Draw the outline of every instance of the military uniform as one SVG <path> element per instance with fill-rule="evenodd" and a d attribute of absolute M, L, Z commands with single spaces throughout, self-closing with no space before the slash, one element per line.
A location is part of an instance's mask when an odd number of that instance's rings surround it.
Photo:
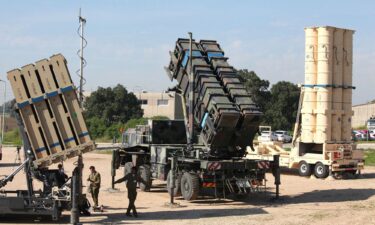
<path fill-rule="evenodd" d="M 68 177 L 61 168 L 60 171 L 59 169 L 56 175 L 57 183 L 57 184 L 59 188 L 63 186 L 66 182 L 66 181 L 68 178 Z"/>
<path fill-rule="evenodd" d="M 129 215 L 130 215 L 130 213 L 131 209 L 135 217 L 136 215 L 137 217 L 137 213 L 136 209 L 135 204 L 134 205 L 137 196 L 137 192 L 136 190 L 137 186 L 137 182 L 140 182 L 145 183 L 142 178 L 140 178 L 137 174 L 131 173 L 128 174 L 122 178 L 116 181 L 115 183 L 126 182 L 126 186 L 128 191 L 128 195 L 129 203 L 126 214 Z"/>
<path fill-rule="evenodd" d="M 100 173 L 96 172 L 90 174 L 88 179 L 86 180 L 90 181 L 89 192 L 91 192 L 92 197 L 94 202 L 94 207 L 97 207 L 98 205 L 98 198 L 101 181 Z"/>

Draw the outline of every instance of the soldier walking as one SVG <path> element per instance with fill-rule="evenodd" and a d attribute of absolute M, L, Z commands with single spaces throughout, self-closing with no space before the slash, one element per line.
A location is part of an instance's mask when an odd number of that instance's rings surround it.
<path fill-rule="evenodd" d="M 136 190 L 137 186 L 137 182 L 141 182 L 145 184 L 147 183 L 137 174 L 137 169 L 136 167 L 132 167 L 131 172 L 115 182 L 116 183 L 120 183 L 125 181 L 128 193 L 129 204 L 127 209 L 126 216 L 131 216 L 130 211 L 132 210 L 134 216 L 137 217 L 139 217 L 138 216 L 135 205 L 135 201 L 137 196 L 137 192 Z"/>
<path fill-rule="evenodd" d="M 94 166 L 90 166 L 89 168 L 91 172 L 88 179 L 86 180 L 90 182 L 90 184 L 88 188 L 88 192 L 91 193 L 94 203 L 94 208 L 97 208 L 98 206 L 98 198 L 101 181 L 100 173 L 99 173 L 96 171 Z"/>

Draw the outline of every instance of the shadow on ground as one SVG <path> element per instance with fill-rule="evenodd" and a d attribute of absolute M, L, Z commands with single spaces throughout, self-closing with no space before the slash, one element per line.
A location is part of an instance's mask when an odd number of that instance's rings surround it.
<path fill-rule="evenodd" d="M 329 202 L 333 202 L 356 201 L 361 201 L 369 199 L 371 196 L 375 195 L 375 189 L 371 189 L 367 188 L 368 189 L 341 189 L 321 190 L 317 190 L 299 195 L 288 197 L 283 197 L 283 203 L 290 204 L 310 203 Z"/>
<path fill-rule="evenodd" d="M 165 211 L 145 212 L 139 214 L 139 218 L 126 217 L 123 213 L 100 214 L 104 216 L 108 217 L 104 219 L 97 220 L 96 223 L 101 224 L 111 223 L 123 220 L 133 220 L 128 222 L 139 220 L 192 220 L 204 218 L 218 217 L 235 216 L 242 216 L 260 214 L 267 214 L 267 212 L 261 208 L 250 208 L 242 209 L 235 208 L 231 209 L 205 209 L 193 210 L 195 209 L 187 210 L 177 210 L 172 212 L 174 213 L 169 213 Z M 127 224 L 127 222 L 124 223 Z"/>
<path fill-rule="evenodd" d="M 362 179 L 375 179 L 375 173 L 364 173 L 361 175 L 362 176 L 358 178 Z"/>
<path fill-rule="evenodd" d="M 3 224 L 50 224 L 66 224 L 70 223 L 70 216 L 65 215 L 61 217 L 58 221 L 53 221 L 52 222 L 51 217 L 31 216 L 17 215 L 19 216 L 0 216 L 0 223 Z"/>
<path fill-rule="evenodd" d="M 94 221 L 96 222 L 84 222 L 86 219 L 82 216 L 81 221 L 85 224 L 138 224 L 137 220 L 192 220 L 196 219 L 216 217 L 237 216 L 242 216 L 258 214 L 264 214 L 268 213 L 261 208 L 253 208 L 239 209 L 234 208 L 232 209 L 219 209 L 179 210 L 173 211 L 173 213 L 169 213 L 166 211 L 144 212 L 139 214 L 139 218 L 130 217 L 126 217 L 124 212 L 120 213 L 106 213 L 94 214 L 93 217 L 95 216 L 100 217 Z M 70 217 L 66 215 L 63 215 L 58 222 L 52 221 L 48 218 L 22 217 L 1 217 L 1 223 L 18 224 L 26 223 L 31 224 L 66 224 L 70 222 Z M 125 223 L 120 221 L 125 220 Z"/>

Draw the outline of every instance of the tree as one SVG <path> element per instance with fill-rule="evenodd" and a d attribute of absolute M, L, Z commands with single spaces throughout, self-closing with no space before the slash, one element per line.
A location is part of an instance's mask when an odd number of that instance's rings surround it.
<path fill-rule="evenodd" d="M 99 87 L 97 91 L 93 92 L 90 97 L 87 98 L 84 105 L 85 111 L 85 115 L 87 119 L 93 118 L 95 117 L 104 120 L 106 126 L 118 123 L 125 123 L 129 120 L 135 118 L 139 118 L 143 116 L 143 111 L 139 102 L 135 95 L 131 92 L 129 93 L 124 86 L 119 84 L 113 88 L 109 87 L 107 88 Z"/>
<path fill-rule="evenodd" d="M 243 69 L 236 72 L 245 80 L 245 87 L 252 96 L 253 101 L 258 105 L 263 115 L 261 120 L 261 124 L 271 126 L 273 130 L 281 129 L 286 130 L 292 130 L 296 117 L 300 92 L 298 86 L 292 83 L 285 81 L 281 81 L 273 85 L 269 91 L 270 82 L 267 80 L 260 79 L 254 71 L 248 71 L 247 69 Z"/>
<path fill-rule="evenodd" d="M 300 91 L 297 85 L 290 82 L 284 81 L 280 81 L 272 86 L 271 91 L 271 99 L 265 112 L 263 120 L 265 123 L 271 125 L 273 130 L 279 130 L 277 129 L 288 130 L 292 130 L 293 126 L 295 122 L 297 113 Z"/>
<path fill-rule="evenodd" d="M 237 72 L 245 81 L 245 86 L 247 90 L 251 95 L 252 96 L 252 100 L 257 104 L 262 112 L 265 112 L 268 103 L 271 97 L 271 93 L 268 89 L 270 84 L 268 80 L 264 80 L 260 79 L 254 71 L 249 71 L 246 69 L 241 69 L 243 70 L 238 70 Z"/>
<path fill-rule="evenodd" d="M 5 107 L 5 114 L 7 114 L 11 117 L 15 117 L 15 113 L 14 108 L 16 101 L 17 100 L 13 99 L 11 100 L 10 100 L 6 102 L 0 106 L 0 112 L 4 111 L 3 110 L 4 105 Z"/>

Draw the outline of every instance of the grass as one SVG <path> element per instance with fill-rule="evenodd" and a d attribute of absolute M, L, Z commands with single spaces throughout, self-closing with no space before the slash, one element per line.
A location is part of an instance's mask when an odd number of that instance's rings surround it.
<path fill-rule="evenodd" d="M 22 140 L 19 132 L 18 129 L 14 129 L 14 130 L 9 131 L 4 134 L 4 144 L 15 145 L 22 145 Z"/>
<path fill-rule="evenodd" d="M 375 143 L 375 140 L 366 141 L 364 140 L 362 141 L 356 141 L 354 142 L 358 144 L 365 143 Z"/>
<path fill-rule="evenodd" d="M 112 139 L 105 136 L 103 137 L 99 137 L 95 139 L 95 142 L 98 143 L 112 143 L 113 140 Z"/>
<path fill-rule="evenodd" d="M 369 149 L 364 152 L 365 156 L 365 165 L 370 166 L 375 166 L 375 149 Z"/>

